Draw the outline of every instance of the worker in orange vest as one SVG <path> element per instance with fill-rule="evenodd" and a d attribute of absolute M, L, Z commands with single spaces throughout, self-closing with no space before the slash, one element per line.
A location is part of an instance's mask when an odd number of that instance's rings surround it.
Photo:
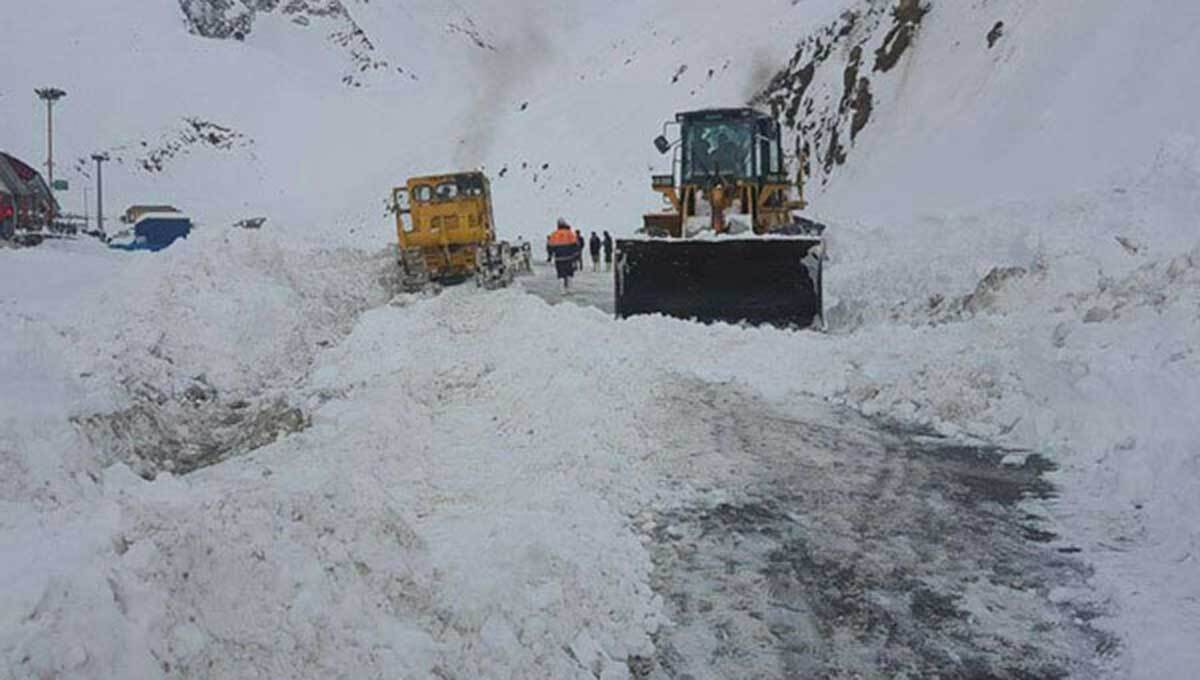
<path fill-rule="evenodd" d="M 549 244 L 553 253 L 558 277 L 563 281 L 564 291 L 569 291 L 569 283 L 583 250 L 575 233 L 565 219 L 559 217 L 556 230 L 549 235 Z"/>

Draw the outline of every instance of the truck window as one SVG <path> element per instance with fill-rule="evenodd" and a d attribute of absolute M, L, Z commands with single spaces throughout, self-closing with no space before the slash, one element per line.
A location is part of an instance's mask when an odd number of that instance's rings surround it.
<path fill-rule="evenodd" d="M 413 191 L 413 196 L 416 201 L 421 203 L 430 202 L 433 198 L 433 189 L 427 185 L 417 185 Z"/>
<path fill-rule="evenodd" d="M 436 191 L 438 200 L 451 200 L 458 197 L 459 192 L 457 184 L 450 182 L 445 182 L 438 185 Z"/>
<path fill-rule="evenodd" d="M 472 197 L 479 197 L 484 195 L 484 183 L 481 177 L 474 175 L 464 175 L 457 178 L 460 195 Z"/>

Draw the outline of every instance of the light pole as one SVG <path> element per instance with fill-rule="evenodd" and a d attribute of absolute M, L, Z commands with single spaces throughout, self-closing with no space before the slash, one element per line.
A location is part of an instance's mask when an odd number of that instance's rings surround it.
<path fill-rule="evenodd" d="M 46 102 L 47 108 L 47 167 L 48 183 L 50 190 L 50 213 L 53 218 L 54 199 L 53 195 L 54 189 L 53 135 L 52 111 L 54 103 L 66 96 L 66 92 L 58 88 L 52 87 L 47 87 L 34 90 L 38 97 Z"/>
<path fill-rule="evenodd" d="M 102 192 L 103 187 L 102 180 L 102 163 L 110 159 L 108 155 L 103 153 L 92 154 L 91 158 L 96 161 L 97 177 L 97 226 L 99 232 L 103 237 L 104 233 L 103 203 Z"/>

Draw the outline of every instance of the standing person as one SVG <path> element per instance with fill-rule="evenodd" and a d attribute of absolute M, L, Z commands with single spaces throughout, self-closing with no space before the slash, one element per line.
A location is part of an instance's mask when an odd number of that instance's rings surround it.
<path fill-rule="evenodd" d="M 608 232 L 604 231 L 603 240 L 602 244 L 603 248 L 605 265 L 605 271 L 611 271 L 614 245 L 612 238 Z"/>
<path fill-rule="evenodd" d="M 568 292 L 570 279 L 574 274 L 575 267 L 580 257 L 579 253 L 581 249 L 576 234 L 564 218 L 558 218 L 557 229 L 548 236 L 548 246 L 552 252 L 555 263 L 558 278 L 562 280 L 564 292 Z"/>
<path fill-rule="evenodd" d="M 582 272 L 583 268 L 583 254 L 586 242 L 580 230 L 576 229 L 575 232 L 578 258 L 576 264 L 578 271 Z"/>
<path fill-rule="evenodd" d="M 594 232 L 592 231 L 589 242 L 589 250 L 593 266 L 593 272 L 598 272 L 599 270 L 600 255 L 602 244 L 600 237 Z"/>

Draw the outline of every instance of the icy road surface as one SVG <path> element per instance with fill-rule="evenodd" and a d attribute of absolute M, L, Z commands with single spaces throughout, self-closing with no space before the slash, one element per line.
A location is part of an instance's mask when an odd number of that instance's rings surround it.
<path fill-rule="evenodd" d="M 590 260 L 586 262 L 584 271 L 576 273 L 571 282 L 570 292 L 565 294 L 561 282 L 556 277 L 554 266 L 543 261 L 534 263 L 534 275 L 519 278 L 520 286 L 527 291 L 543 299 L 551 304 L 558 304 L 565 301 L 580 305 L 595 307 L 610 314 L 614 313 L 614 290 L 613 273 L 603 271 L 603 263 L 600 272 L 593 272 Z"/>
<path fill-rule="evenodd" d="M 676 423 L 675 445 L 689 463 L 665 474 L 679 484 L 701 487 L 701 501 L 641 516 L 656 569 L 652 587 L 665 598 L 668 622 L 656 637 L 656 661 L 644 678 L 714 680 L 721 678 L 940 678 L 1051 680 L 1068 677 L 1098 677 L 1097 663 L 1113 650 L 1114 640 L 1088 623 L 1098 612 L 1067 606 L 1046 594 L 1081 589 L 1090 573 L 1071 547 L 1049 548 L 1042 520 L 1020 501 L 1049 498 L 1054 490 L 1042 477 L 1048 464 L 1035 456 L 1014 455 L 984 447 L 971 447 L 912 432 L 904 432 L 814 403 L 772 404 L 732 385 L 684 380 L 667 389 L 662 415 Z"/>

